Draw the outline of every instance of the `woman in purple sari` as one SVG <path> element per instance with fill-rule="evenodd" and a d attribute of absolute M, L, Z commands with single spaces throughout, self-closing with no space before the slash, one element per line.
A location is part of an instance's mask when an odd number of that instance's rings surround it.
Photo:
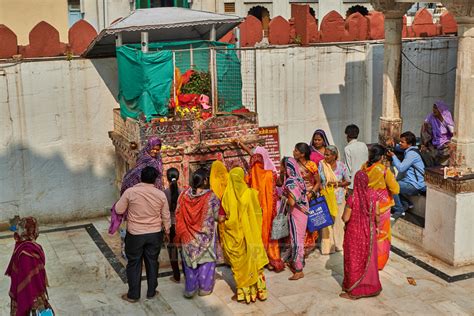
<path fill-rule="evenodd" d="M 127 172 L 124 177 L 122 183 L 120 194 L 121 196 L 128 188 L 132 187 L 140 182 L 140 178 L 141 172 L 144 168 L 149 166 L 153 167 L 158 171 L 159 175 L 156 180 L 155 187 L 163 191 L 163 183 L 162 179 L 163 171 L 163 167 L 162 160 L 160 152 L 162 143 L 158 137 L 154 136 L 149 138 L 147 143 L 138 155 L 137 161 L 135 167 Z"/>
<path fill-rule="evenodd" d="M 162 143 L 158 137 L 153 136 L 148 139 L 147 143 L 141 151 L 139 152 L 135 167 L 128 171 L 123 178 L 120 192 L 120 196 L 129 188 L 141 182 L 141 173 L 144 168 L 150 166 L 155 168 L 159 174 L 155 182 L 155 187 L 163 191 L 163 183 L 162 179 L 163 171 L 163 166 L 160 152 Z M 114 234 L 119 228 L 122 222 L 126 217 L 126 213 L 122 215 L 118 215 L 115 210 L 115 203 L 111 210 L 111 222 L 109 228 L 109 234 Z M 121 230 L 122 246 L 122 254 L 124 258 L 126 258 L 124 252 L 124 244 L 123 240 L 125 237 L 125 230 Z"/>
<path fill-rule="evenodd" d="M 379 277 L 377 262 L 377 244 L 376 233 L 377 221 L 376 214 L 377 202 L 375 196 L 371 192 L 368 185 L 369 181 L 367 174 L 363 171 L 358 171 L 355 176 L 354 187 L 353 194 L 349 197 L 346 208 L 343 215 L 343 220 L 346 224 L 343 247 L 344 251 L 344 277 L 342 289 L 345 293 L 340 294 L 341 297 L 351 299 L 374 296 L 378 295 L 382 289 Z"/>
<path fill-rule="evenodd" d="M 48 301 L 47 288 L 47 279 L 45 267 L 46 260 L 44 252 L 42 248 L 36 241 L 39 233 L 37 220 L 32 217 L 21 218 L 17 226 L 18 228 L 14 235 L 16 241 L 14 251 L 5 274 L 11 278 L 11 284 L 9 294 L 11 301 L 11 310 L 10 315 L 24 316 L 25 315 L 35 315 L 43 310 L 52 309 Z"/>
<path fill-rule="evenodd" d="M 446 103 L 440 100 L 439 100 L 434 103 L 432 111 L 426 118 L 422 127 L 421 134 L 422 151 L 426 161 L 426 153 L 434 160 L 434 164 L 439 165 L 447 165 L 450 156 L 449 149 L 449 145 L 454 132 L 454 121 Z"/>

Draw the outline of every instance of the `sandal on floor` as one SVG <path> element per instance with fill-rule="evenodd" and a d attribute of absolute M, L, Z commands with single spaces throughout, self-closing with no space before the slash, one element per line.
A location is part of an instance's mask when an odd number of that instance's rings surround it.
<path fill-rule="evenodd" d="M 288 279 L 288 280 L 292 280 L 295 281 L 300 279 L 304 277 L 304 273 L 302 272 L 296 272 L 289 278 Z"/>
<path fill-rule="evenodd" d="M 146 298 L 148 299 L 152 299 L 153 298 L 159 294 L 159 291 L 155 291 L 155 292 L 152 296 L 148 296 L 148 294 Z"/>
<path fill-rule="evenodd" d="M 342 293 L 341 294 L 340 292 L 339 297 L 344 298 L 350 300 L 356 300 L 356 298 L 351 297 L 348 293 L 344 292 Z"/>
<path fill-rule="evenodd" d="M 128 293 L 126 293 L 122 295 L 121 298 L 126 301 L 130 303 L 136 303 L 140 300 L 138 299 L 132 299 L 128 297 Z"/>
<path fill-rule="evenodd" d="M 175 283 L 179 284 L 180 282 L 180 280 L 175 279 L 174 276 L 170 276 L 169 280 Z"/>
<path fill-rule="evenodd" d="M 190 293 L 185 291 L 183 292 L 183 296 L 188 299 L 192 299 L 195 295 L 197 293 L 197 289 L 196 291 L 194 291 Z"/>

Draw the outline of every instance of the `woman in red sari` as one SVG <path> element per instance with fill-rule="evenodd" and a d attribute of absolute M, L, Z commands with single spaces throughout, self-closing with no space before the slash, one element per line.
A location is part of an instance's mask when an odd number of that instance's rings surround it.
<path fill-rule="evenodd" d="M 355 176 L 354 188 L 353 193 L 349 198 L 346 208 L 343 215 L 343 220 L 346 224 L 343 247 L 344 249 L 344 278 L 342 288 L 345 293 L 340 294 L 341 297 L 351 299 L 374 296 L 378 295 L 382 289 L 379 277 L 377 264 L 376 221 L 376 213 L 377 203 L 370 191 L 368 186 L 369 180 L 367 174 L 363 171 L 358 171 Z"/>
<path fill-rule="evenodd" d="M 13 254 L 5 274 L 11 278 L 11 284 L 9 293 L 11 300 L 11 315 L 21 316 L 33 314 L 52 307 L 48 304 L 47 294 L 47 278 L 45 268 L 45 255 L 43 249 L 36 241 L 39 234 L 37 220 L 32 217 L 21 218 L 17 226 L 17 231 L 14 236 L 16 242 Z"/>

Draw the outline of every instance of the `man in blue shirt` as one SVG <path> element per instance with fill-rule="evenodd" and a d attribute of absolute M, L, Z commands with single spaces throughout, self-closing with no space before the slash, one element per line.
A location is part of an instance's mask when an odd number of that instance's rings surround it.
<path fill-rule="evenodd" d="M 391 151 L 386 152 L 392 159 L 393 165 L 398 171 L 397 180 L 400 186 L 400 195 L 394 195 L 395 205 L 393 208 L 394 217 L 399 217 L 405 214 L 406 209 L 410 207 L 410 203 L 405 196 L 411 196 L 423 194 L 426 192 L 426 185 L 424 180 L 425 166 L 416 144 L 416 136 L 411 132 L 405 132 L 400 135 L 399 149 L 404 150 L 404 157 L 401 162 L 396 155 Z"/>

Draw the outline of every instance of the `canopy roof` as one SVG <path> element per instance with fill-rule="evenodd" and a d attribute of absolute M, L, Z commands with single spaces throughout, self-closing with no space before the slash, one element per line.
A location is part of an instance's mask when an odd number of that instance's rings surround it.
<path fill-rule="evenodd" d="M 115 34 L 122 33 L 122 44 L 141 43 L 141 32 L 147 31 L 149 34 L 149 42 L 193 40 L 209 40 L 212 27 L 214 24 L 216 31 L 216 38 L 219 39 L 243 21 L 243 18 L 236 16 L 224 14 L 220 14 L 175 7 L 165 7 L 159 8 L 139 9 L 133 12 L 128 16 L 119 20 L 101 31 L 91 43 L 83 55 L 85 57 L 104 57 L 115 56 Z"/>

